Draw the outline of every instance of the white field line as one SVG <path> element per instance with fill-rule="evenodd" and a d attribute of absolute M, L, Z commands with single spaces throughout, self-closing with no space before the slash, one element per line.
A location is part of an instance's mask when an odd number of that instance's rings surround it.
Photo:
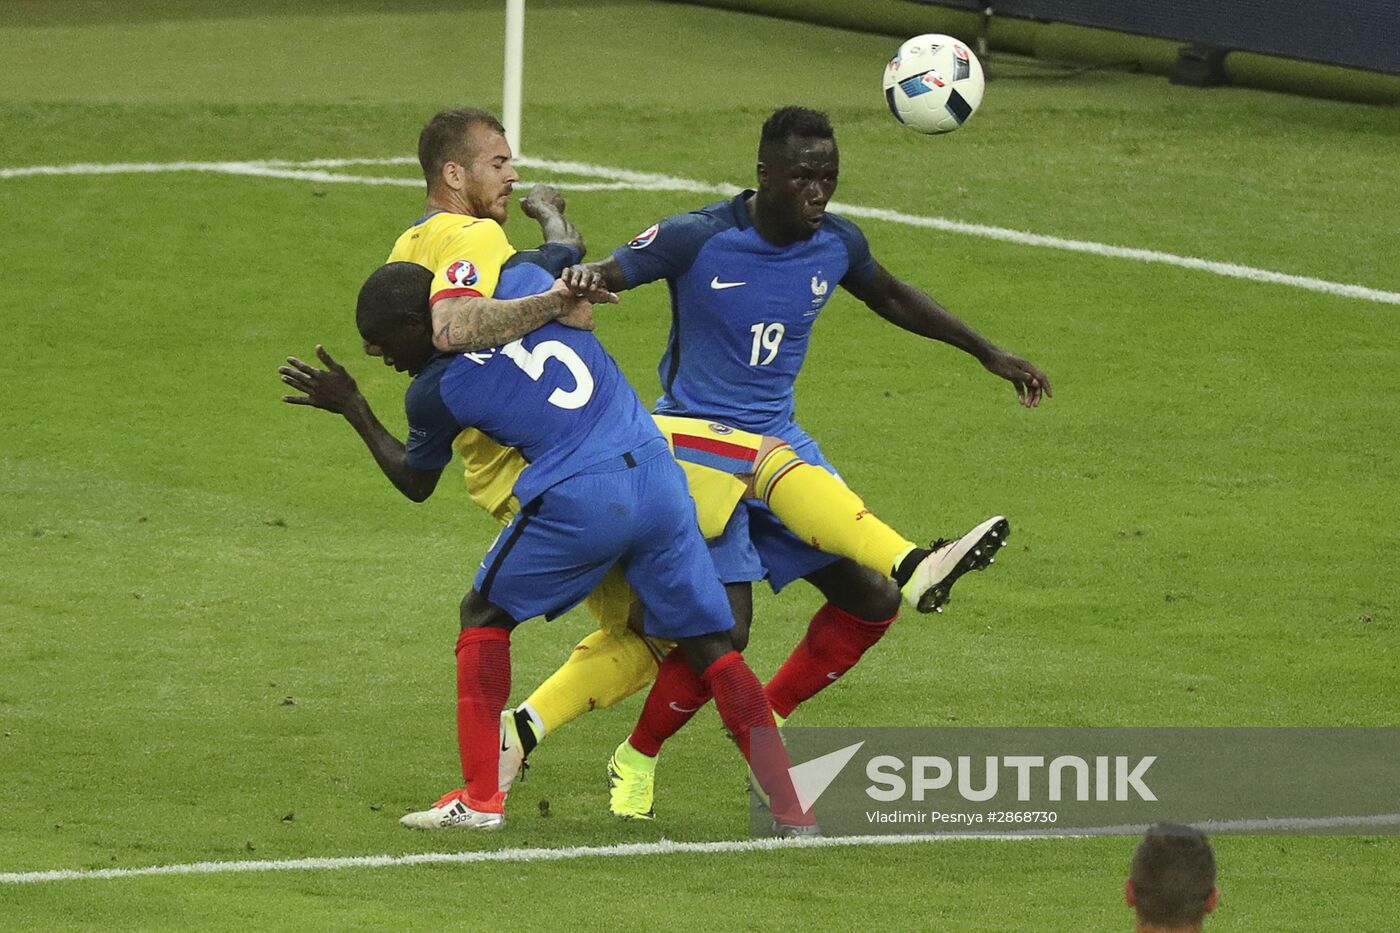
<path fill-rule="evenodd" d="M 1053 236 L 886 209 L 832 202 L 831 209 L 849 216 L 1019 244 L 1185 268 L 1221 276 L 1278 285 L 1371 302 L 1400 305 L 1400 292 L 1163 252 Z M 406 177 L 357 175 L 324 170 L 353 166 L 393 166 L 417 164 L 412 157 L 200 162 L 80 164 L 0 168 L 0 180 L 39 176 L 188 172 L 203 172 L 320 182 L 417 187 L 423 182 Z M 740 189 L 731 185 L 719 185 L 678 177 L 578 162 L 522 157 L 516 160 L 520 167 L 606 180 L 601 182 L 552 181 L 559 189 L 576 191 L 641 190 L 730 195 Z"/>
<path fill-rule="evenodd" d="M 370 856 L 184 863 L 128 869 L 62 870 L 0 873 L 0 884 L 19 884 L 79 880 L 99 880 L 162 875 L 209 874 L 395 867 L 434 864 L 554 861 L 595 858 L 760 852 L 795 846 L 812 847 L 837 847 L 906 844 L 977 837 L 906 835 L 881 836 L 820 837 L 806 840 L 758 839 L 699 842 L 675 842 L 663 839 L 659 842 L 576 847 L 507 849 L 486 851 Z"/>
<path fill-rule="evenodd" d="M 394 157 L 390 158 L 319 159 L 302 161 L 272 160 L 213 162 L 127 163 L 85 163 L 62 165 L 0 168 L 0 180 L 28 177 L 81 175 L 146 174 L 169 172 L 196 172 L 277 178 L 332 183 L 352 183 L 422 188 L 422 179 L 402 176 L 375 176 L 328 172 L 322 170 L 355 166 L 381 166 L 418 165 L 415 158 Z M 515 161 L 522 168 L 536 168 L 609 180 L 603 183 L 550 180 L 557 188 L 575 191 L 620 190 L 650 190 L 729 195 L 741 190 L 737 186 L 711 184 L 677 177 L 569 162 L 522 158 Z"/>
<path fill-rule="evenodd" d="M 1000 842 L 1084 838 L 1111 835 L 1140 835 L 1147 828 L 1145 824 L 1127 824 L 1050 833 L 1046 832 L 868 835 L 790 840 L 765 838 L 700 842 L 660 842 L 575 847 L 506 849 L 489 851 L 341 857 L 320 857 L 279 860 L 208 861 L 123 869 L 57 870 L 0 873 L 0 885 L 89 880 L 110 880 L 137 877 L 399 867 L 438 864 L 507 863 L 627 857 L 768 852 L 792 848 L 839 848 L 967 841 Z M 1215 821 L 1198 824 L 1205 832 L 1269 833 L 1349 829 L 1377 829 L 1400 826 L 1400 814 L 1382 814 L 1373 816 Z"/>

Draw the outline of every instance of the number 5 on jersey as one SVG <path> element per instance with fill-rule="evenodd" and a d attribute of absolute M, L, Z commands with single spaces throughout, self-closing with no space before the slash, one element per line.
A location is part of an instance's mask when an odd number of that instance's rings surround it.
<path fill-rule="evenodd" d="M 767 365 L 773 361 L 777 354 L 785 332 L 784 324 L 777 322 L 767 324 L 760 322 L 752 326 L 750 330 L 753 335 L 753 341 L 750 362 L 750 366 Z M 760 355 L 767 350 L 767 354 L 760 362 Z"/>
<path fill-rule="evenodd" d="M 594 378 L 584 362 L 574 350 L 562 342 L 553 340 L 542 341 L 531 350 L 526 350 L 519 339 L 501 347 L 501 352 L 511 360 L 533 381 L 538 381 L 542 378 L 546 362 L 550 359 L 557 359 L 567 367 L 577 386 L 570 391 L 557 386 L 546 399 L 549 403 L 562 409 L 573 410 L 583 407 L 592 396 L 595 386 Z"/>

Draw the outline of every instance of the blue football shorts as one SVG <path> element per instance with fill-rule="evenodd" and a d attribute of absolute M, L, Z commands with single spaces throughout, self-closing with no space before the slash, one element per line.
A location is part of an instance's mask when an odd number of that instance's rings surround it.
<path fill-rule="evenodd" d="M 479 594 L 519 622 L 541 615 L 553 619 L 577 605 L 594 589 L 612 566 L 618 563 L 646 609 L 646 634 L 673 640 L 729 630 L 734 625 L 727 598 L 699 528 L 683 471 L 671 456 L 665 440 L 659 437 L 630 452 L 567 478 L 526 504 L 497 538 L 479 568 L 474 585 Z"/>

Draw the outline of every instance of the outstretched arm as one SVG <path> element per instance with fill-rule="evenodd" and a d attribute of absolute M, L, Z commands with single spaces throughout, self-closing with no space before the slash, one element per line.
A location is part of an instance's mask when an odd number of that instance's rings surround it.
<path fill-rule="evenodd" d="M 309 406 L 342 415 L 359 434 L 382 471 L 400 492 L 413 501 L 422 503 L 434 491 L 442 470 L 419 470 L 408 465 L 405 456 L 405 445 L 390 434 L 375 415 L 351 375 L 318 344 L 315 352 L 327 369 L 323 370 L 294 357 L 287 358 L 287 364 L 278 369 L 283 382 L 302 393 L 298 395 L 283 395 L 282 400 L 288 404 Z"/>
<path fill-rule="evenodd" d="M 557 280 L 549 291 L 525 298 L 507 299 L 462 296 L 439 299 L 431 308 L 434 347 L 442 352 L 469 352 L 499 346 L 521 338 L 546 323 L 556 320 L 565 325 L 586 330 L 593 330 L 592 305 L 596 303 L 617 303 L 617 295 L 600 289 L 578 291 L 569 287 L 561 280 Z"/>
<path fill-rule="evenodd" d="M 1030 362 L 998 347 L 945 308 L 923 290 L 895 277 L 877 263 L 874 274 L 867 282 L 855 287 L 847 285 L 848 290 L 883 318 L 907 331 L 950 344 L 976 357 L 988 371 L 1011 382 L 1016 390 L 1020 403 L 1028 407 L 1036 407 L 1043 397 L 1053 397 L 1048 377 Z"/>
<path fill-rule="evenodd" d="M 565 215 L 565 200 L 552 185 L 541 184 L 533 187 L 526 197 L 519 200 L 523 212 L 538 222 L 545 242 L 562 244 L 575 250 L 581 261 L 586 253 L 586 247 L 579 231 Z"/>
<path fill-rule="evenodd" d="M 576 292 L 590 293 L 594 291 L 603 291 L 615 293 L 625 290 L 629 287 L 625 276 L 617 260 L 611 255 L 598 262 L 572 266 L 561 273 L 561 281 Z"/>

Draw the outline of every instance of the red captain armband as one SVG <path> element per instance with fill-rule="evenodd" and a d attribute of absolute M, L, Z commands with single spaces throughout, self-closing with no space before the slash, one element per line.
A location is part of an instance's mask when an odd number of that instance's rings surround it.
<path fill-rule="evenodd" d="M 450 298 L 466 296 L 479 298 L 484 296 L 476 290 L 471 288 L 462 288 L 460 287 L 443 289 L 432 294 L 429 301 L 429 307 L 441 300 Z"/>

